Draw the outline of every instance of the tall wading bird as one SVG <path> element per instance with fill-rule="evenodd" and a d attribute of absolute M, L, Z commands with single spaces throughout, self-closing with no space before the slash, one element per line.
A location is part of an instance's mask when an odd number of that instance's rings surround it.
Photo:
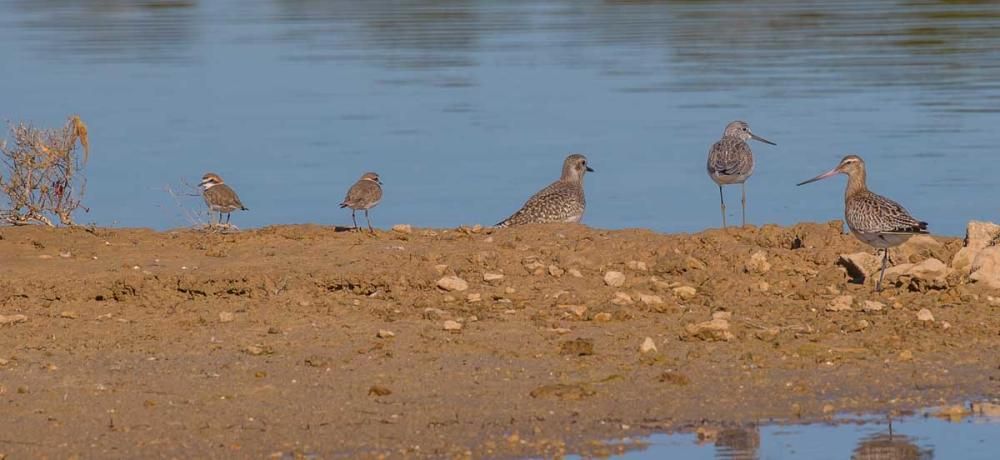
<path fill-rule="evenodd" d="M 845 219 L 852 233 L 861 241 L 876 248 L 883 250 L 882 268 L 875 290 L 880 291 L 888 259 L 888 248 L 902 244 L 915 234 L 926 234 L 928 223 L 914 219 L 899 203 L 869 191 L 866 184 L 866 175 L 865 164 L 862 158 L 856 155 L 846 155 L 834 169 L 798 184 L 802 185 L 840 174 L 846 174 L 848 178 L 845 194 Z"/>
<path fill-rule="evenodd" d="M 339 204 L 340 208 L 350 208 L 352 211 L 352 219 L 355 231 L 359 229 L 357 223 L 355 214 L 357 210 L 364 210 L 366 219 L 370 232 L 374 233 L 369 216 L 369 210 L 377 205 L 380 201 L 382 197 L 382 193 L 381 182 L 378 174 L 373 172 L 366 172 L 361 177 L 349 190 L 343 202 Z"/>
<path fill-rule="evenodd" d="M 242 203 L 234 190 L 224 183 L 223 179 L 217 174 L 209 172 L 204 175 L 199 185 L 202 189 L 203 198 L 210 210 L 219 213 L 219 224 L 222 225 L 222 214 L 226 213 L 226 220 L 225 225 L 229 225 L 231 212 L 238 210 L 249 210 Z"/>
<path fill-rule="evenodd" d="M 586 203 L 583 187 L 583 178 L 586 172 L 594 172 L 588 165 L 587 158 L 581 154 L 570 154 L 564 161 L 560 179 L 547 186 L 529 198 L 522 208 L 506 219 L 495 225 L 497 227 L 505 227 L 536 223 L 554 223 L 559 222 L 576 223 L 580 221 L 585 211 Z"/>
<path fill-rule="evenodd" d="M 746 198 L 745 181 L 752 175 L 754 168 L 754 160 L 752 152 L 746 141 L 752 139 L 772 145 L 776 144 L 752 133 L 747 123 L 743 121 L 733 121 L 727 125 L 722 138 L 713 145 L 708 153 L 707 170 L 710 177 L 719 187 L 722 218 L 724 229 L 726 225 L 726 209 L 723 196 L 723 185 L 740 184 L 742 189 L 742 225 L 746 226 Z"/>

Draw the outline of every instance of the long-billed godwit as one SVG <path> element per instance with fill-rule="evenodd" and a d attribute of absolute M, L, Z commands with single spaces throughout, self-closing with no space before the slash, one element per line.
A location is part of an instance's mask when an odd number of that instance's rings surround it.
<path fill-rule="evenodd" d="M 834 169 L 798 184 L 802 185 L 830 177 L 840 173 L 848 175 L 848 180 L 845 193 L 845 219 L 853 234 L 864 243 L 883 250 L 882 268 L 875 290 L 880 292 L 888 258 L 888 248 L 900 245 L 915 234 L 928 233 L 926 222 L 916 220 L 899 204 L 887 198 L 869 191 L 866 184 L 866 175 L 865 164 L 862 158 L 856 155 L 846 155 Z"/>
<path fill-rule="evenodd" d="M 580 154 L 571 154 L 564 161 L 560 179 L 535 194 L 514 214 L 496 225 L 496 227 L 504 227 L 535 223 L 569 222 L 574 223 L 579 222 L 585 210 L 586 204 L 583 187 L 583 178 L 586 172 L 594 172 L 588 165 L 587 158 Z"/>
<path fill-rule="evenodd" d="M 752 175 L 754 168 L 754 161 L 752 152 L 746 141 L 752 139 L 772 145 L 776 144 L 752 133 L 747 123 L 743 121 L 733 121 L 727 125 L 722 138 L 713 145 L 710 150 L 707 163 L 708 174 L 719 187 L 723 227 L 726 227 L 725 206 L 722 185 L 741 184 L 742 192 L 742 226 L 746 224 L 745 214 L 746 200 L 745 181 Z"/>

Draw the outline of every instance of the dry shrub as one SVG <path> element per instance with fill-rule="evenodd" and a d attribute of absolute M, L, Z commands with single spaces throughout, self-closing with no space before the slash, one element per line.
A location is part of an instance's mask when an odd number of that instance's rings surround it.
<path fill-rule="evenodd" d="M 54 226 L 49 216 L 56 216 L 63 225 L 74 225 L 71 215 L 78 208 L 88 209 L 80 204 L 85 188 L 85 180 L 81 172 L 89 157 L 89 144 L 86 125 L 78 116 L 72 115 L 64 127 L 52 129 L 39 129 L 22 122 L 10 126 L 10 140 L 0 141 L 0 160 L 4 166 L 0 173 L 0 193 L 6 196 L 8 203 L 0 208 L 0 221 L 16 225 L 39 223 Z M 77 141 L 82 147 L 82 154 L 77 148 Z"/>

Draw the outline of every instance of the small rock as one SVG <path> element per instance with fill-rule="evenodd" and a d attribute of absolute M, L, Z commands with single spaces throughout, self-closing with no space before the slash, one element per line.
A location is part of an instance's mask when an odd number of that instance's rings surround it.
<path fill-rule="evenodd" d="M 860 319 L 852 325 L 844 329 L 848 332 L 860 332 L 865 330 L 869 328 L 871 324 L 868 320 L 864 319 Z"/>
<path fill-rule="evenodd" d="M 933 416 L 955 422 L 961 421 L 965 417 L 971 414 L 969 410 L 964 405 L 954 405 L 942 408 L 932 414 Z"/>
<path fill-rule="evenodd" d="M 766 254 L 762 251 L 757 251 L 751 255 L 750 259 L 745 265 L 745 271 L 749 273 L 759 274 L 763 274 L 769 271 L 772 265 L 767 260 Z"/>
<path fill-rule="evenodd" d="M 904 350 L 900 352 L 898 356 L 901 361 L 909 361 L 913 359 L 914 357 L 913 352 L 910 350 Z"/>
<path fill-rule="evenodd" d="M 71 252 L 67 251 L 68 252 L 60 252 L 59 255 L 60 257 L 65 258 L 71 258 L 72 256 Z"/>
<path fill-rule="evenodd" d="M 840 254 L 837 264 L 844 267 L 847 271 L 849 276 L 857 282 L 862 283 L 873 274 L 881 270 L 881 258 L 874 255 L 868 252 L 859 252 L 850 254 Z"/>
<path fill-rule="evenodd" d="M 443 329 L 447 331 L 456 332 L 462 330 L 462 324 L 456 321 L 452 320 L 446 320 L 443 324 Z"/>
<path fill-rule="evenodd" d="M 835 409 L 833 405 L 829 404 L 825 404 L 822 408 L 822 412 L 825 414 L 829 414 L 833 413 Z"/>
<path fill-rule="evenodd" d="M 368 391 L 368 395 L 378 397 L 392 395 L 392 391 L 386 387 L 377 384 L 371 386 Z"/>
<path fill-rule="evenodd" d="M 246 346 L 243 350 L 246 353 L 255 356 L 266 354 L 274 354 L 273 350 L 270 346 L 264 345 L 255 344 Z"/>
<path fill-rule="evenodd" d="M 607 322 L 611 321 L 612 317 L 611 313 L 605 312 L 602 312 L 598 313 L 593 316 L 593 320 L 597 322 Z"/>
<path fill-rule="evenodd" d="M 633 302 L 632 298 L 627 293 L 621 292 L 616 292 L 610 303 L 621 306 L 627 305 L 631 305 Z"/>
<path fill-rule="evenodd" d="M 639 294 L 637 296 L 640 302 L 647 305 L 658 305 L 664 303 L 663 298 L 657 295 L 645 294 Z"/>
<path fill-rule="evenodd" d="M 950 323 L 946 321 L 943 321 L 939 324 L 941 324 L 941 328 L 944 330 L 947 330 L 951 328 L 952 326 Z"/>
<path fill-rule="evenodd" d="M 640 352 L 644 354 L 658 351 L 654 341 L 651 337 L 646 337 L 640 346 Z"/>
<path fill-rule="evenodd" d="M 468 289 L 468 283 L 464 280 L 456 276 L 446 276 L 438 280 L 437 285 L 440 288 L 447 291 L 464 291 Z"/>
<path fill-rule="evenodd" d="M 684 327 L 688 338 L 710 341 L 730 341 L 736 337 L 729 331 L 730 327 L 729 322 L 724 319 L 715 319 L 695 324 L 689 324 Z"/>
<path fill-rule="evenodd" d="M 439 275 L 443 275 L 448 271 L 448 267 L 449 268 L 447 264 L 438 264 L 434 266 L 434 269 Z"/>
<path fill-rule="evenodd" d="M 627 262 L 626 266 L 631 270 L 640 271 L 648 271 L 648 266 L 645 262 L 632 260 L 632 261 Z"/>
<path fill-rule="evenodd" d="M 514 294 L 516 291 L 516 289 L 512 287 L 506 287 L 504 290 L 505 293 L 509 295 L 510 294 Z"/>
<path fill-rule="evenodd" d="M 847 295 L 842 295 L 834 298 L 826 308 L 826 311 L 836 312 L 843 311 L 850 311 L 852 308 L 853 296 Z"/>
<path fill-rule="evenodd" d="M 488 272 L 483 274 L 483 279 L 485 282 L 489 282 L 498 281 L 504 279 L 505 275 L 497 273 L 490 273 Z"/>
<path fill-rule="evenodd" d="M 913 264 L 905 263 L 888 268 L 885 273 L 885 280 L 896 285 L 908 286 L 911 290 L 942 289 L 948 287 L 947 277 L 951 274 L 952 270 L 939 260 L 934 258 L 929 258 L 917 264 Z"/>
<path fill-rule="evenodd" d="M 1000 418 L 1000 404 L 988 402 L 978 402 L 972 404 L 972 411 L 977 414 L 983 416 L 995 418 Z"/>
<path fill-rule="evenodd" d="M 626 279 L 624 274 L 620 272 L 616 271 L 607 271 L 604 276 L 604 281 L 608 286 L 615 287 L 620 287 L 624 284 Z"/>
<path fill-rule="evenodd" d="M 399 233 L 406 234 L 412 234 L 413 230 L 411 225 L 407 224 L 397 224 L 392 226 L 392 231 Z"/>
<path fill-rule="evenodd" d="M 466 296 L 466 301 L 470 303 L 482 302 L 482 297 L 480 293 L 471 293 Z"/>
<path fill-rule="evenodd" d="M 685 260 L 685 265 L 688 270 L 703 270 L 707 268 L 706 264 L 698 259 L 691 256 L 687 256 Z"/>
<path fill-rule="evenodd" d="M 759 292 L 768 292 L 770 287 L 769 283 L 765 282 L 767 281 L 759 280 L 761 281 L 758 281 L 752 285 L 753 289 Z"/>
<path fill-rule="evenodd" d="M 712 319 L 719 319 L 728 321 L 732 319 L 732 313 L 727 311 L 717 311 L 712 313 Z"/>
<path fill-rule="evenodd" d="M 25 315 L 21 314 L 16 314 L 14 315 L 10 315 L 6 316 L 4 315 L 0 315 L 0 326 L 10 325 L 26 321 L 28 319 Z"/>
<path fill-rule="evenodd" d="M 682 386 L 690 384 L 690 378 L 683 374 L 676 372 L 669 371 L 662 373 L 659 377 L 659 381 L 663 383 L 667 383 Z"/>
<path fill-rule="evenodd" d="M 682 300 L 689 300 L 695 297 L 697 293 L 696 288 L 689 286 L 679 286 L 672 289 L 673 295 Z"/>
<path fill-rule="evenodd" d="M 1000 246 L 992 246 L 981 250 L 975 256 L 971 263 L 969 279 L 993 289 L 1000 289 Z"/>
<path fill-rule="evenodd" d="M 430 320 L 438 320 L 446 317 L 447 313 L 443 310 L 436 308 L 425 308 L 423 312 L 423 318 Z"/>
<path fill-rule="evenodd" d="M 555 265 L 549 265 L 547 269 L 548 272 L 551 276 L 556 277 L 561 277 L 565 272 L 564 270 L 559 267 Z"/>
<path fill-rule="evenodd" d="M 918 311 L 916 316 L 919 321 L 925 322 L 929 322 L 934 321 L 934 317 L 930 310 L 926 308 L 922 308 L 922 309 Z"/>
<path fill-rule="evenodd" d="M 75 319 L 78 317 L 77 313 L 76 313 L 72 311 L 62 311 L 59 316 L 62 318 L 69 319 Z"/>
<path fill-rule="evenodd" d="M 579 356 L 588 356 L 594 354 L 594 343 L 592 339 L 577 338 L 577 339 L 567 341 L 560 343 L 560 354 L 564 355 Z"/>
<path fill-rule="evenodd" d="M 559 305 L 559 308 L 563 308 L 570 311 L 576 316 L 582 318 L 586 313 L 589 308 L 584 305 Z"/>
<path fill-rule="evenodd" d="M 569 268 L 568 273 L 572 276 L 578 278 L 582 278 L 583 276 L 579 269 L 573 268 Z"/>
<path fill-rule="evenodd" d="M 379 338 L 390 338 L 395 337 L 395 334 L 391 330 L 381 329 L 377 332 L 376 336 Z"/>
<path fill-rule="evenodd" d="M 234 313 L 230 312 L 225 312 L 225 311 L 219 313 L 219 321 L 223 323 L 231 322 L 235 319 Z"/>
<path fill-rule="evenodd" d="M 886 307 L 883 303 L 875 301 L 867 300 L 863 302 L 862 311 L 871 313 L 872 312 L 876 312 L 881 311 Z"/>

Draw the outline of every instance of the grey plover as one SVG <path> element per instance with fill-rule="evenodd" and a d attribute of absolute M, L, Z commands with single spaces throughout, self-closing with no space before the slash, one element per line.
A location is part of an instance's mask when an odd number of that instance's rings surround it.
<path fill-rule="evenodd" d="M 369 210 L 378 204 L 382 197 L 382 193 L 381 182 L 378 174 L 373 172 L 366 172 L 361 177 L 349 190 L 344 200 L 339 204 L 340 208 L 350 208 L 352 211 L 352 219 L 355 230 L 359 229 L 357 223 L 355 214 L 357 210 L 364 210 L 369 230 L 374 233 L 369 216 Z"/>
<path fill-rule="evenodd" d="M 229 225 L 231 212 L 238 210 L 249 210 L 242 203 L 235 191 L 227 185 L 219 175 L 214 173 L 209 172 L 204 175 L 199 185 L 202 189 L 202 194 L 205 202 L 211 211 L 219 212 L 219 224 L 222 225 L 222 214 L 226 213 L 226 220 L 225 225 Z"/>
<path fill-rule="evenodd" d="M 746 203 L 745 181 L 752 175 L 754 168 L 754 160 L 752 152 L 746 141 L 752 139 L 772 145 L 776 144 L 752 133 L 747 123 L 743 121 L 733 121 L 727 125 L 722 138 L 713 145 L 708 153 L 707 170 L 710 177 L 719 187 L 723 227 L 726 227 L 725 205 L 723 195 L 723 185 L 741 184 L 742 192 L 742 225 L 746 225 L 745 213 Z"/>
<path fill-rule="evenodd" d="M 574 223 L 579 222 L 583 215 L 586 204 L 583 186 L 583 178 L 586 172 L 594 172 L 588 165 L 587 158 L 581 154 L 571 154 L 565 159 L 560 179 L 554 182 L 529 198 L 522 208 L 506 219 L 496 225 L 496 227 L 504 227 L 535 223 L 542 223 L 565 222 Z"/>
<path fill-rule="evenodd" d="M 866 184 L 866 175 L 865 164 L 862 158 L 856 155 L 846 155 L 834 169 L 798 184 L 802 185 L 830 177 L 841 173 L 849 176 L 845 193 L 845 219 L 852 233 L 861 241 L 883 251 L 882 267 L 879 279 L 876 285 L 876 291 L 880 291 L 888 259 L 888 248 L 902 244 L 915 234 L 928 234 L 926 222 L 916 220 L 899 204 L 887 198 L 869 191 Z"/>

